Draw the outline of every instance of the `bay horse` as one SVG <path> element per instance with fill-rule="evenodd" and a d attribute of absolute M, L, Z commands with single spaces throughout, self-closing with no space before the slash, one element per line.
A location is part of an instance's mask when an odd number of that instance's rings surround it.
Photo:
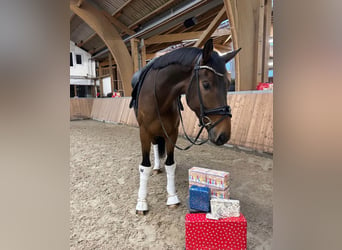
<path fill-rule="evenodd" d="M 153 60 L 143 68 L 140 72 L 135 74 L 132 81 L 132 86 L 136 85 L 132 93 L 132 99 L 130 107 L 134 107 L 135 114 L 139 125 L 142 156 L 142 161 L 139 166 L 140 180 L 136 210 L 137 214 L 144 214 L 148 211 L 147 196 L 147 183 L 151 173 L 150 150 L 152 142 L 154 153 L 154 171 L 158 172 L 160 168 L 160 162 L 159 158 L 164 156 L 166 147 L 167 157 L 165 163 L 165 167 L 167 178 L 167 206 L 177 206 L 180 202 L 177 195 L 174 181 L 176 166 L 174 159 L 174 149 L 177 140 L 180 121 L 180 95 L 185 94 L 187 103 L 190 108 L 198 116 L 200 125 L 208 131 L 209 140 L 216 145 L 222 145 L 230 139 L 231 127 L 231 113 L 230 108 L 227 104 L 227 91 L 229 87 L 229 81 L 226 74 L 225 64 L 233 58 L 241 49 L 219 56 L 213 49 L 213 42 L 210 38 L 202 49 L 192 47 L 178 49 Z"/>

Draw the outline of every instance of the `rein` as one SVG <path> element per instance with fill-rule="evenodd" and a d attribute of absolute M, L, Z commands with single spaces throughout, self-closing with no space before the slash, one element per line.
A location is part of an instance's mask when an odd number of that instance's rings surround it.
<path fill-rule="evenodd" d="M 201 57 L 200 55 L 196 61 L 196 64 L 194 68 L 194 73 L 190 81 L 189 90 L 192 84 L 194 76 L 196 77 L 199 101 L 200 101 L 200 111 L 199 126 L 201 127 L 197 135 L 193 141 L 185 131 L 184 124 L 181 112 L 180 103 L 177 104 L 178 111 L 184 134 L 186 138 L 191 144 L 183 148 L 180 147 L 174 143 L 172 141 L 167 132 L 163 123 L 161 119 L 158 102 L 156 90 L 156 81 L 159 71 L 158 69 L 156 76 L 154 80 L 154 88 L 155 102 L 157 110 L 157 115 L 164 133 L 169 142 L 175 147 L 180 150 L 187 150 L 194 145 L 201 145 L 207 142 L 210 139 L 208 138 L 201 142 L 197 142 L 198 139 L 204 128 L 210 126 L 207 131 L 209 131 L 222 121 L 228 116 L 232 117 L 230 105 L 209 109 L 205 108 L 200 88 L 198 72 L 201 69 L 207 69 L 211 71 L 220 77 L 223 77 L 223 74 L 219 73 L 212 68 L 205 65 L 201 66 L 200 63 Z M 219 120 L 212 124 L 212 122 L 208 115 L 223 115 Z"/>

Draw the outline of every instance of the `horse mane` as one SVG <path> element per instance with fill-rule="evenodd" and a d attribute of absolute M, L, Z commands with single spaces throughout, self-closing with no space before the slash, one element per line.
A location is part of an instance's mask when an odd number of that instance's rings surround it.
<path fill-rule="evenodd" d="M 157 58 L 153 61 L 152 69 L 161 69 L 173 64 L 177 64 L 183 66 L 192 66 L 194 61 L 196 57 L 202 53 L 202 49 L 197 48 L 193 47 L 189 47 L 187 48 L 181 48 L 173 51 Z M 211 56 L 210 60 L 205 64 L 213 68 L 219 72 L 219 73 L 224 74 L 226 71 L 225 67 L 225 63 L 222 58 L 218 55 L 218 53 L 214 51 Z"/>
<path fill-rule="evenodd" d="M 184 66 L 192 66 L 195 59 L 198 55 L 202 53 L 202 49 L 197 48 L 193 47 L 188 47 L 190 48 L 180 48 L 157 58 L 155 60 L 153 63 L 152 69 L 160 69 L 168 66 L 174 64 L 176 64 Z"/>

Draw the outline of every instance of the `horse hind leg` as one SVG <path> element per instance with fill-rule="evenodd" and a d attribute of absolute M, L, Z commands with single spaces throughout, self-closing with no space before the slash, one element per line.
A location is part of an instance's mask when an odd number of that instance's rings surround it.
<path fill-rule="evenodd" d="M 160 166 L 160 158 L 163 158 L 165 154 L 165 139 L 161 137 L 155 137 L 152 143 L 153 143 L 154 160 L 153 175 L 155 175 L 161 173 Z"/>
<path fill-rule="evenodd" d="M 167 200 L 167 204 L 170 208 L 174 208 L 178 206 L 180 203 L 180 201 L 176 192 L 175 183 L 175 178 L 176 164 L 174 161 L 174 145 L 176 142 L 176 140 L 178 135 L 176 132 L 171 138 L 171 139 L 174 143 L 174 144 L 167 142 L 166 147 L 167 145 L 167 158 L 165 164 L 165 168 L 167 176 L 167 191 L 168 195 Z"/>
<path fill-rule="evenodd" d="M 144 131 L 141 127 L 140 131 L 140 135 L 142 150 L 142 154 L 143 158 L 142 162 L 139 166 L 140 181 L 136 209 L 136 213 L 139 214 L 144 214 L 148 212 L 147 196 L 148 188 L 148 180 L 151 173 L 151 165 L 149 157 L 151 141 L 149 137 Z"/>

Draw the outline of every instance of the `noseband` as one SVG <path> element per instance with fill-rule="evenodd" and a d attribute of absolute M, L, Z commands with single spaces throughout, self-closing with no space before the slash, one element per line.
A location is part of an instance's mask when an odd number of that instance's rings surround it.
<path fill-rule="evenodd" d="M 208 109 L 206 108 L 203 102 L 203 99 L 200 88 L 199 75 L 199 70 L 204 69 L 210 70 L 211 71 L 216 75 L 219 77 L 223 77 L 224 75 L 220 73 L 219 73 L 214 69 L 210 67 L 205 65 L 201 66 L 200 63 L 202 57 L 200 55 L 196 61 L 196 64 L 194 68 L 194 73 L 191 79 L 191 80 L 188 91 L 189 91 L 193 82 L 194 78 L 196 79 L 200 108 L 199 126 L 204 127 L 208 127 L 208 131 L 212 129 L 213 128 L 227 117 L 227 116 L 232 117 L 231 110 L 230 106 L 228 105 L 217 107 L 218 108 Z M 220 115 L 222 116 L 219 120 L 214 123 L 212 123 L 211 119 L 207 116 L 209 115 Z"/>

